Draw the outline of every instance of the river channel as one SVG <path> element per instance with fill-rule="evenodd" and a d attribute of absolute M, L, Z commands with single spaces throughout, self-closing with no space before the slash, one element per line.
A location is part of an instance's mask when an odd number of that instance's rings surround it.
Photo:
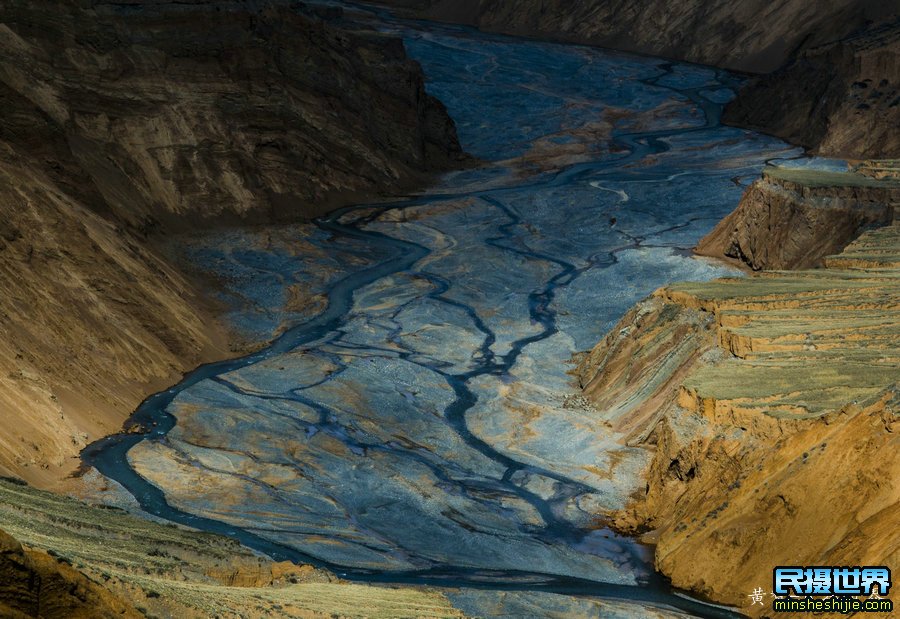
<path fill-rule="evenodd" d="M 174 386 L 145 400 L 133 417 L 146 431 L 109 437 L 86 448 L 83 459 L 130 492 L 144 511 L 174 522 L 228 535 L 269 556 L 325 566 L 348 580 L 441 586 L 467 613 L 512 615 L 590 614 L 590 600 L 621 599 L 639 609 L 671 609 L 672 616 L 723 617 L 731 612 L 681 596 L 653 571 L 651 550 L 604 527 L 604 515 L 621 508 L 640 487 L 651 452 L 628 444 L 579 396 L 570 375 L 572 356 L 595 345 L 634 302 L 668 282 L 734 274 L 724 266 L 691 256 L 690 248 L 732 209 L 767 159 L 798 154 L 779 140 L 719 123 L 722 108 L 740 79 L 717 69 L 590 48 L 488 35 L 464 28 L 398 20 L 370 11 L 372 24 L 403 37 L 409 54 L 423 65 L 430 92 L 447 104 L 464 148 L 483 164 L 446 175 L 422 195 L 341 209 L 315 222 L 281 229 L 214 232 L 185 241 L 180 249 L 199 268 L 224 280 L 234 328 L 269 344 L 251 355 L 199 367 Z M 498 606 L 496 592 L 556 595 L 551 599 L 510 599 Z"/>

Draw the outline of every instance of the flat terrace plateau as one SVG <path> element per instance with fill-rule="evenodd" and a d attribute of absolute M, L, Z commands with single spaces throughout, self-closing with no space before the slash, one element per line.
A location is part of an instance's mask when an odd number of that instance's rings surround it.
<path fill-rule="evenodd" d="M 797 271 L 769 271 L 745 278 L 726 278 L 704 283 L 680 283 L 662 288 L 631 310 L 599 345 L 583 358 L 577 372 L 583 390 L 608 423 L 627 432 L 630 444 L 651 446 L 655 450 L 646 487 L 617 518 L 617 527 L 656 543 L 655 565 L 679 586 L 737 606 L 756 617 L 762 607 L 749 608 L 749 592 L 770 582 L 774 565 L 884 565 L 900 569 L 900 428 L 898 384 L 900 377 L 900 222 L 867 231 L 838 255 L 825 257 L 823 268 Z"/>
<path fill-rule="evenodd" d="M 80 570 L 90 580 L 132 602 L 139 612 L 149 616 L 206 617 L 308 617 L 359 616 L 389 618 L 412 617 L 463 617 L 441 593 L 408 587 L 401 589 L 342 583 L 329 573 L 312 567 L 270 562 L 227 538 L 141 519 L 119 509 L 94 506 L 0 479 L 0 526 L 28 548 L 47 552 L 59 562 Z M 9 581 L 0 583 L 0 612 L 7 587 L 15 586 Z M 0 571 L 4 570 L 5 553 L 0 552 Z"/>
<path fill-rule="evenodd" d="M 862 187 L 886 190 L 900 189 L 900 181 L 888 176 L 879 177 L 859 171 L 832 171 L 813 168 L 798 168 L 775 166 L 767 166 L 763 171 L 763 177 L 794 183 L 808 188 L 831 188 Z M 895 170 L 897 166 L 885 160 L 880 167 L 876 168 L 874 162 L 869 169 L 876 169 L 880 171 Z"/>
<path fill-rule="evenodd" d="M 900 377 L 900 223 L 890 226 L 867 232 L 839 255 L 826 258 L 824 269 L 767 272 L 753 278 L 720 280 L 709 283 L 684 283 L 671 286 L 658 294 L 672 301 L 713 313 L 716 317 L 719 345 L 732 355 L 720 363 L 703 366 L 684 381 L 683 404 L 693 400 L 704 405 L 755 410 L 774 416 L 816 416 L 838 410 L 846 404 L 872 402 Z"/>

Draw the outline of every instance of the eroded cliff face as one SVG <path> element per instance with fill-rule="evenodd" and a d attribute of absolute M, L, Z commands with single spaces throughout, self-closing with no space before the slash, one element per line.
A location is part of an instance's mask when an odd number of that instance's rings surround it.
<path fill-rule="evenodd" d="M 420 67 L 406 57 L 401 41 L 359 29 L 331 11 L 325 20 L 296 8 L 253 9 L 244 3 L 129 3 L 7 2 L 0 6 L 0 318 L 0 422 L 0 472 L 15 474 L 41 486 L 51 486 L 77 468 L 77 453 L 88 443 L 116 430 L 147 392 L 161 388 L 201 361 L 229 356 L 228 335 L 216 325 L 215 309 L 157 247 L 164 231 L 216 224 L 309 216 L 363 194 L 397 191 L 454 162 L 460 155 L 454 127 L 441 104 L 425 93 Z"/>
<path fill-rule="evenodd" d="M 615 520 L 618 528 L 656 542 L 656 566 L 677 585 L 747 609 L 748 592 L 768 584 L 775 565 L 886 565 L 900 569 L 900 540 L 895 527 L 900 514 L 900 464 L 898 379 L 900 367 L 897 326 L 900 322 L 900 225 L 896 224 L 865 233 L 838 255 L 826 258 L 823 269 L 775 273 L 696 284 L 677 284 L 660 290 L 627 314 L 606 339 L 585 357 L 577 372 L 582 387 L 612 425 L 632 429 L 630 441 L 655 450 L 646 488 Z"/>
<path fill-rule="evenodd" d="M 874 180 L 857 174 L 777 168 L 767 168 L 760 179 L 749 188 L 736 209 L 699 242 L 695 252 L 704 255 L 734 260 L 755 270 L 809 268 L 819 266 L 825 257 L 840 252 L 866 228 L 888 225 L 893 221 L 895 210 L 900 204 L 900 183 Z"/>
<path fill-rule="evenodd" d="M 777 69 L 799 49 L 845 37 L 872 19 L 887 15 L 892 7 L 876 0 L 840 0 L 826 4 L 797 0 L 775 3 L 756 0 L 738 3 L 725 1 L 681 0 L 677 2 L 613 0 L 529 0 L 525 2 L 506 0 L 382 0 L 376 3 L 397 7 L 426 18 L 469 24 L 490 31 L 596 45 L 707 64 L 743 71 L 764 73 Z"/>
<path fill-rule="evenodd" d="M 850 36 L 805 50 L 777 71 L 756 79 L 741 90 L 738 97 L 725 109 L 724 122 L 762 130 L 825 155 L 855 158 L 900 156 L 900 61 L 900 17 L 890 21 L 879 22 Z"/>
<path fill-rule="evenodd" d="M 194 286 L 126 227 L 103 217 L 42 171 L 44 163 L 5 142 L 0 144 L 0 312 L 3 336 L 0 345 L 0 407 L 4 430 L 0 438 L 0 469 L 45 486 L 76 468 L 78 453 L 88 442 L 117 430 L 150 385 L 160 386 L 203 358 L 228 355 L 223 335 L 196 294 Z"/>

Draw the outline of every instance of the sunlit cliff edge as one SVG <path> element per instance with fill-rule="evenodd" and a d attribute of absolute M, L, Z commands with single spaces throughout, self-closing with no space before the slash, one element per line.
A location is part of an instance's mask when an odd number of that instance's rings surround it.
<path fill-rule="evenodd" d="M 821 263 L 823 268 L 766 272 L 748 277 L 667 286 L 639 304 L 582 360 L 576 374 L 585 394 L 612 425 L 628 432 L 631 441 L 655 451 L 645 490 L 615 520 L 619 528 L 656 542 L 656 566 L 678 585 L 722 602 L 746 607 L 747 593 L 770 582 L 773 565 L 886 565 L 900 569 L 900 537 L 895 530 L 900 514 L 898 429 L 900 354 L 900 223 L 893 218 L 899 204 L 896 181 L 876 184 L 848 175 L 804 171 L 790 180 L 791 173 L 772 174 L 749 189 L 737 211 L 711 236 L 722 249 L 721 238 L 737 233 L 737 242 L 764 244 L 766 230 L 777 234 L 780 226 L 803 232 L 797 220 L 816 219 L 816 192 L 828 196 L 867 195 L 858 208 L 865 212 L 876 202 L 892 210 L 839 253 L 814 259 L 816 248 L 834 246 L 827 234 L 799 235 L 807 247 L 784 250 L 779 236 L 767 250 L 786 266 Z M 800 193 L 766 204 L 759 183 L 774 183 Z M 828 216 L 852 221 L 834 227 L 839 235 L 857 225 L 851 206 L 844 204 Z M 805 213 L 789 202 L 805 192 Z M 749 256 L 766 267 L 764 250 Z"/>

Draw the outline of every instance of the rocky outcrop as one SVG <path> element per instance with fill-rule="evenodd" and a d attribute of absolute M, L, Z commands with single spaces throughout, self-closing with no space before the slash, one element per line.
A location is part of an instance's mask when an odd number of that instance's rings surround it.
<path fill-rule="evenodd" d="M 281 562 L 267 562 L 249 566 L 245 565 L 209 568 L 205 573 L 210 577 L 226 586 L 233 587 L 263 587 L 312 582 L 319 583 L 337 582 L 337 578 L 332 574 L 309 565 L 299 565 L 286 561 Z"/>
<path fill-rule="evenodd" d="M 747 190 L 737 208 L 700 241 L 696 249 L 698 254 L 735 260 L 755 270 L 808 268 L 819 266 L 826 256 L 839 253 L 866 228 L 888 225 L 893 221 L 895 209 L 900 205 L 900 183 L 878 180 L 856 174 L 780 168 L 767 168 L 760 179 Z"/>
<path fill-rule="evenodd" d="M 870 0 L 841 0 L 824 4 L 797 0 L 775 3 L 756 0 L 738 3 L 725 1 L 684 0 L 665 2 L 658 0 L 528 0 L 524 1 L 496 0 L 381 0 L 379 4 L 393 6 L 422 17 L 472 25 L 488 31 L 589 44 L 724 67 L 735 70 L 764 73 L 777 69 L 798 50 L 844 37 L 866 24 L 868 19 L 883 17 L 892 9 L 887 3 Z"/>
<path fill-rule="evenodd" d="M 583 390 L 612 425 L 630 429 L 630 441 L 655 450 L 646 487 L 616 519 L 617 527 L 656 543 L 656 566 L 677 585 L 750 611 L 747 594 L 757 587 L 767 587 L 775 565 L 887 565 L 900 570 L 900 541 L 895 526 L 900 514 L 900 445 L 898 439 L 900 343 L 900 227 L 897 223 L 865 233 L 838 255 L 824 259 L 824 268 L 668 286 L 634 308 L 582 362 L 577 371 Z"/>
<path fill-rule="evenodd" d="M 900 55 L 900 17 L 892 21 L 879 23 L 848 37 L 806 50 L 775 72 L 756 79 L 741 90 L 738 97 L 725 108 L 724 122 L 757 129 L 773 134 L 822 154 L 847 158 L 900 157 Z"/>
<path fill-rule="evenodd" d="M 204 302 L 196 287 L 158 248 L 156 231 L 314 215 L 357 196 L 400 190 L 456 162 L 460 152 L 453 125 L 440 103 L 425 93 L 421 68 L 406 57 L 401 41 L 357 27 L 333 11 L 319 14 L 305 8 L 237 3 L 173 2 L 85 3 L 12 1 L 0 5 L 0 283 L 0 472 L 14 473 L 38 485 L 51 486 L 78 467 L 77 454 L 88 442 L 115 431 L 148 391 L 169 384 L 201 361 L 228 356 L 227 334 L 215 325 L 215 308 Z"/>

